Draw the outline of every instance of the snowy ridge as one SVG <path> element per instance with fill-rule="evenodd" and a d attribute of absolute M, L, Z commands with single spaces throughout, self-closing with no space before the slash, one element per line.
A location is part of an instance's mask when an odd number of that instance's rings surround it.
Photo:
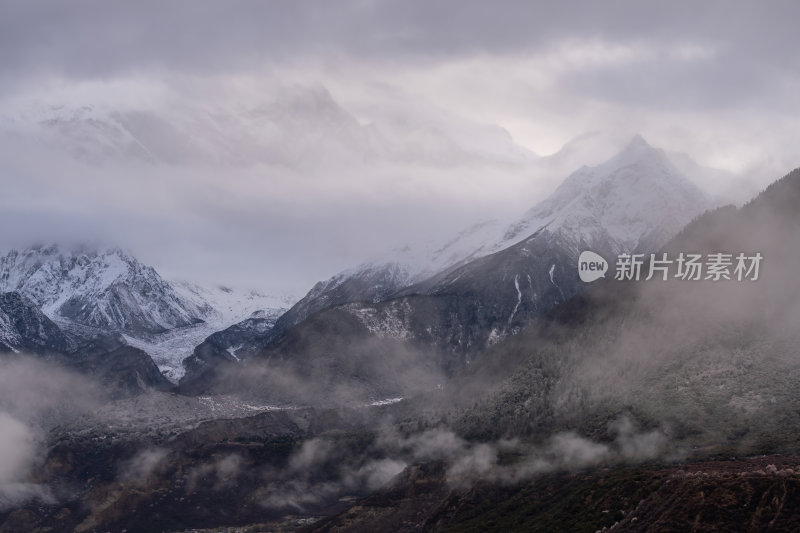
<path fill-rule="evenodd" d="M 636 135 L 620 153 L 605 162 L 593 167 L 583 167 L 568 176 L 550 196 L 530 209 L 518 220 L 503 228 L 495 224 L 486 226 L 486 232 L 480 236 L 485 239 L 466 256 L 471 259 L 487 255 L 509 247 L 544 229 L 585 247 L 607 243 L 609 239 L 621 250 L 635 250 L 645 238 L 663 241 L 674 235 L 691 219 L 712 205 L 703 192 L 686 178 L 672 163 L 663 151 L 650 146 L 641 136 Z M 475 245 L 475 234 L 467 233 L 453 248 L 465 249 Z"/>
<path fill-rule="evenodd" d="M 408 284 L 416 282 L 454 266 L 482 256 L 491 253 L 492 245 L 502 233 L 505 226 L 500 220 L 492 219 L 477 223 L 463 230 L 447 241 L 431 241 L 413 246 L 409 245 L 395 249 L 386 257 L 386 264 L 394 264 L 396 269 L 406 272 Z M 379 262 L 374 262 L 367 264 L 375 269 Z"/>
<path fill-rule="evenodd" d="M 183 281 L 171 281 L 171 285 L 182 298 L 198 306 L 209 306 L 213 311 L 206 317 L 206 321 L 218 325 L 228 326 L 261 311 L 270 316 L 289 308 L 297 301 L 297 297 L 290 294 L 264 294 L 256 290 L 241 290 L 224 286 L 208 287 Z"/>
<path fill-rule="evenodd" d="M 489 220 L 474 225 L 464 230 L 453 238 L 444 242 L 430 241 L 414 246 L 408 245 L 393 249 L 380 259 L 366 262 L 355 268 L 345 270 L 324 281 L 318 282 L 303 298 L 300 303 L 311 309 L 315 310 L 356 300 L 380 301 L 405 288 L 447 269 L 489 253 L 486 249 L 486 242 L 494 242 L 502 232 L 503 225 L 498 220 Z M 347 284 L 356 284 L 367 285 L 357 296 L 344 300 L 337 292 Z M 305 311 L 300 318 L 311 314 Z"/>
<path fill-rule="evenodd" d="M 447 241 L 426 243 L 398 248 L 379 259 L 340 273 L 326 281 L 318 283 L 304 299 L 318 299 L 322 308 L 333 290 L 349 281 L 375 278 L 375 273 L 383 269 L 387 282 L 383 293 L 400 290 L 440 273 L 512 246 L 545 229 L 573 249 L 610 248 L 615 252 L 630 251 L 653 242 L 664 242 L 675 234 L 690 220 L 713 205 L 702 191 L 688 180 L 673 164 L 663 151 L 652 147 L 638 134 L 617 155 L 594 167 L 585 166 L 569 175 L 553 193 L 511 224 L 505 224 L 498 220 L 487 220 L 471 226 Z M 550 271 L 550 280 L 556 286 L 553 276 L 554 264 Z"/>
<path fill-rule="evenodd" d="M 143 265 L 131 256 L 119 249 L 98 251 L 82 249 L 62 250 L 56 245 L 45 247 L 34 247 L 21 252 L 12 251 L 0 260 L 0 291 L 18 291 L 36 303 L 48 317 L 56 321 L 69 320 L 82 325 L 133 333 L 154 333 L 199 322 L 213 310 L 207 305 L 197 304 L 184 299 L 150 267 Z"/>

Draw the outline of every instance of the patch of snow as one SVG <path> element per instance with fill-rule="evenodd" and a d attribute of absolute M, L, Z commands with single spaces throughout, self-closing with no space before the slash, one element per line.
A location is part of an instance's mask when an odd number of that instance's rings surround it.
<path fill-rule="evenodd" d="M 196 305 L 208 305 L 213 311 L 207 320 L 226 327 L 245 319 L 254 313 L 262 311 L 267 315 L 274 315 L 277 310 L 284 311 L 292 306 L 297 300 L 297 296 L 290 294 L 265 294 L 256 290 L 241 290 L 224 286 L 208 287 L 184 281 L 171 280 L 171 284 L 182 298 L 192 302 Z"/>
<path fill-rule="evenodd" d="M 242 348 L 242 344 L 238 344 L 240 345 L 232 346 L 227 348 L 227 352 L 237 361 L 240 361 L 240 358 L 236 355 L 236 351 L 237 351 Z"/>
<path fill-rule="evenodd" d="M 523 295 L 519 285 L 519 274 L 515 275 L 514 284 L 517 292 L 518 298 L 517 302 L 511 314 L 508 319 L 508 324 L 510 325 L 519 308 L 520 304 L 521 304 Z"/>
<path fill-rule="evenodd" d="M 219 330 L 219 325 L 204 323 L 199 323 L 194 325 L 173 329 L 160 334 L 145 337 L 141 336 L 123 335 L 127 344 L 140 349 L 148 353 L 163 374 L 171 381 L 177 383 L 185 372 L 182 361 L 193 353 L 194 348 L 200 344 L 209 336 Z"/>
<path fill-rule="evenodd" d="M 389 338 L 399 340 L 409 340 L 413 338 L 413 334 L 409 320 L 412 311 L 408 303 L 393 302 L 390 306 L 383 308 L 383 312 L 379 312 L 375 307 L 365 307 L 361 304 L 349 304 L 345 306 L 370 332 L 381 338 Z"/>
<path fill-rule="evenodd" d="M 490 333 L 487 340 L 487 346 L 491 346 L 502 340 L 502 337 L 496 328 L 493 328 Z"/>
<path fill-rule="evenodd" d="M 400 402 L 405 399 L 402 397 L 398 397 L 394 398 L 389 398 L 372 402 L 366 405 L 371 406 L 382 406 L 395 404 Z"/>

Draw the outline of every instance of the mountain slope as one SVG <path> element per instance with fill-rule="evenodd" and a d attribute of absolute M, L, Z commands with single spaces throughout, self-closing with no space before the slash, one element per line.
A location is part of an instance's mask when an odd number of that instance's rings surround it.
<path fill-rule="evenodd" d="M 96 379 L 99 385 L 115 397 L 136 395 L 153 390 L 169 390 L 173 386 L 161 373 L 147 353 L 127 345 L 121 337 L 110 335 L 99 335 L 88 341 L 82 342 L 61 330 L 58 325 L 45 316 L 31 300 L 17 292 L 0 293 L 0 353 L 17 354 L 24 356 L 38 356 Z"/>
<path fill-rule="evenodd" d="M 761 449 L 779 451 L 795 445 L 800 423 L 797 385 L 791 377 L 800 370 L 797 356 L 800 343 L 796 327 L 800 311 L 796 273 L 800 265 L 800 218 L 795 207 L 800 199 L 800 169 L 775 183 L 745 207 L 719 209 L 696 219 L 663 249 L 673 256 L 683 253 L 763 254 L 758 280 L 687 281 L 678 279 L 625 282 L 607 279 L 552 311 L 521 334 L 498 346 L 459 379 L 463 390 L 485 389 L 493 376 L 509 376 L 498 390 L 459 419 L 463 433 L 484 435 L 532 434 L 554 426 L 590 430 L 622 411 L 632 412 L 650 424 L 669 426 L 673 439 L 722 448 L 733 447 L 736 454 Z M 474 396 L 463 399 L 474 405 Z"/>
<path fill-rule="evenodd" d="M 142 350 L 128 345 L 120 335 L 100 335 L 78 346 L 59 360 L 64 365 L 96 379 L 101 386 L 109 390 L 116 397 L 134 396 L 152 391 L 168 391 L 173 389 L 173 384 L 165 377 L 149 355 Z"/>
<path fill-rule="evenodd" d="M 711 205 L 704 195 L 675 168 L 667 154 L 650 146 L 641 136 L 635 136 L 621 152 L 601 165 L 582 168 L 568 177 L 554 193 L 511 224 L 505 225 L 497 220 L 489 220 L 473 225 L 446 241 L 424 243 L 395 249 L 381 258 L 346 271 L 318 283 L 277 322 L 275 328 L 261 339 L 233 344 L 242 346 L 239 357 L 246 357 L 266 346 L 279 334 L 314 313 L 339 305 L 355 302 L 379 302 L 427 279 L 514 245 L 545 228 L 576 247 L 607 249 L 610 253 L 641 248 L 648 249 L 674 235 L 685 223 Z M 564 288 L 548 285 L 539 285 L 536 290 L 563 292 Z M 548 263 L 546 276 L 537 276 L 537 283 L 550 277 L 549 267 L 556 268 L 555 263 Z M 532 288 L 526 281 L 529 273 L 525 272 L 517 282 Z M 513 298 L 517 293 L 513 291 L 508 297 Z"/>
<path fill-rule="evenodd" d="M 577 456 L 553 472 L 533 474 L 530 478 L 506 479 L 496 473 L 519 459 L 500 454 L 487 464 L 474 457 L 480 476 L 465 486 L 453 485 L 452 472 L 435 461 L 410 466 L 392 482 L 338 516 L 309 528 L 315 531 L 406 531 L 412 520 L 416 528 L 446 531 L 571 530 L 671 531 L 698 530 L 796 530 L 798 521 L 795 505 L 800 423 L 798 392 L 800 292 L 795 276 L 800 266 L 800 168 L 779 180 L 743 208 L 727 207 L 706 213 L 692 222 L 662 249 L 668 254 L 761 253 L 763 257 L 758 279 L 684 280 L 674 275 L 669 280 L 633 281 L 604 280 L 539 319 L 520 334 L 496 345 L 444 390 L 416 399 L 417 406 L 443 414 L 430 423 L 452 428 L 472 442 L 541 442 L 549 435 L 587 436 L 593 442 L 605 442 L 620 414 L 653 430 L 671 452 L 645 464 L 578 466 L 587 448 L 564 446 Z M 656 441 L 627 442 L 629 452 L 648 453 L 658 448 Z"/>
<path fill-rule="evenodd" d="M 0 351 L 7 352 L 20 352 L 40 354 L 56 353 L 69 351 L 74 345 L 67 337 L 49 318 L 45 316 L 31 300 L 17 292 L 0 293 Z"/>

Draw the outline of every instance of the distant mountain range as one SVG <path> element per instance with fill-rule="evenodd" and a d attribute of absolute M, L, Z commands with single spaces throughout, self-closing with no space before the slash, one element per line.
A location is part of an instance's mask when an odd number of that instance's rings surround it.
<path fill-rule="evenodd" d="M 151 267 L 144 265 L 129 254 L 119 249 L 62 248 L 56 245 L 34 247 L 20 251 L 13 250 L 0 259 L 0 293 L 17 295 L 17 309 L 34 307 L 38 314 L 27 316 L 23 323 L 40 322 L 46 317 L 47 328 L 29 327 L 42 335 L 43 340 L 6 326 L 6 346 L 21 351 L 27 350 L 31 341 L 44 343 L 51 351 L 61 351 L 61 336 L 70 339 L 73 347 L 98 336 L 115 335 L 123 343 L 147 352 L 170 379 L 178 379 L 183 373 L 182 362 L 203 339 L 218 329 L 255 315 L 259 319 L 274 321 L 292 301 L 287 297 L 266 296 L 254 291 L 237 291 L 225 287 L 207 288 L 188 283 L 166 281 Z M 59 333 L 54 337 L 49 327 L 55 328 Z"/>
<path fill-rule="evenodd" d="M 46 334 L 48 351 L 65 352 L 104 336 L 147 354 L 170 380 L 180 381 L 179 391 L 190 394 L 236 390 L 268 395 L 272 401 L 302 401 L 302 390 L 285 391 L 253 381 L 252 365 L 268 365 L 274 374 L 317 383 L 321 398 L 336 382 L 349 398 L 377 399 L 405 395 L 410 382 L 417 387 L 434 387 L 458 373 L 485 349 L 522 329 L 527 323 L 586 288 L 573 268 L 579 253 L 586 248 L 611 257 L 623 251 L 654 251 L 713 203 L 673 165 L 669 156 L 637 135 L 614 157 L 594 167 L 584 167 L 571 174 L 553 193 L 512 223 L 481 222 L 442 243 L 398 250 L 382 262 L 376 261 L 339 274 L 315 286 L 293 306 L 288 299 L 169 281 L 122 250 L 65 249 L 55 245 L 12 251 L 0 259 L 0 293 L 17 294 L 41 312 L 61 333 Z M 4 319 L 4 344 L 10 349 L 23 351 L 30 345 L 27 330 L 12 327 L 13 314 Z M 424 381 L 399 368 L 426 368 Z M 387 365 L 385 354 L 395 354 L 395 363 Z M 349 388 L 356 366 L 355 388 Z"/>

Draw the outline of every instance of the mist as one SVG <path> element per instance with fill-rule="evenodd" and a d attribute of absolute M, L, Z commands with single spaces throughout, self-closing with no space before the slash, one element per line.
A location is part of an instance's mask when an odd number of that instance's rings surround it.
<path fill-rule="evenodd" d="M 50 505 L 57 500 L 48 486 L 29 482 L 28 475 L 45 459 L 48 432 L 55 427 L 90 412 L 102 403 L 104 396 L 101 388 L 89 379 L 55 365 L 30 357 L 17 355 L 0 358 L 0 511 L 16 507 L 35 499 Z"/>
<path fill-rule="evenodd" d="M 762 253 L 763 258 L 759 280 L 683 281 L 628 281 L 604 280 L 529 326 L 527 330 L 484 354 L 482 361 L 452 385 L 452 396 L 472 405 L 475 393 L 483 396 L 477 405 L 448 417 L 461 434 L 476 436 L 488 434 L 541 439 L 541 431 L 570 430 L 582 435 L 609 437 L 608 421 L 625 413 L 646 429 L 659 429 L 675 448 L 700 448 L 735 455 L 796 450 L 795 431 L 800 424 L 797 414 L 797 388 L 791 377 L 799 370 L 796 324 L 800 322 L 796 277 L 800 258 L 797 233 L 795 172 L 743 208 L 722 208 L 699 217 L 663 249 L 674 259 L 680 253 Z M 510 376 L 504 366 L 515 368 Z"/>

